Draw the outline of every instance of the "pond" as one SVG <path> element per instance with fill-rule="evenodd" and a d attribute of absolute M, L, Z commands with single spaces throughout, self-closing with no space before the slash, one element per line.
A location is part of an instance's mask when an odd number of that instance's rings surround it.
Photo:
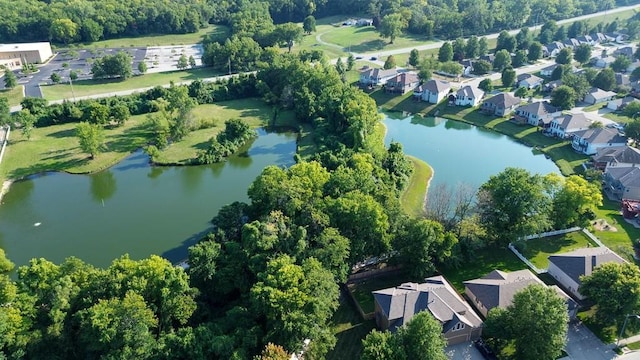
<path fill-rule="evenodd" d="M 248 201 L 247 188 L 267 165 L 291 166 L 294 162 L 293 157 L 296 150 L 296 135 L 289 133 L 270 133 L 260 130 L 257 138 L 225 163 L 203 166 L 175 167 L 150 167 L 148 156 L 139 150 L 109 170 L 89 175 L 73 175 L 62 173 L 45 173 L 14 183 L 3 199 L 0 208 L 0 246 L 17 266 L 25 264 L 33 257 L 43 257 L 57 263 L 72 255 L 97 266 L 107 266 L 114 259 L 127 252 L 135 260 L 154 254 L 161 254 L 173 262 L 186 258 L 188 245 L 193 243 L 200 233 L 207 230 L 210 225 L 209 221 L 221 207 L 235 201 Z"/>
<path fill-rule="evenodd" d="M 488 180 L 490 176 L 498 173 L 508 167 L 521 167 L 532 173 L 546 174 L 552 172 L 560 173 L 556 165 L 542 154 L 534 154 L 533 149 L 518 142 L 509 137 L 487 129 L 478 127 L 461 122 L 439 118 L 404 117 L 399 120 L 386 115 L 384 120 L 387 130 L 385 141 L 387 145 L 392 141 L 401 143 L 405 152 L 428 163 L 434 169 L 434 175 L 430 187 L 442 183 L 446 183 L 453 189 L 460 183 L 470 185 L 476 188 Z"/>

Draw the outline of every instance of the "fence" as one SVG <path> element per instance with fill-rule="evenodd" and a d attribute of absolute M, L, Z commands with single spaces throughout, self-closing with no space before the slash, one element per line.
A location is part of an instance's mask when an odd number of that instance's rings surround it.
<path fill-rule="evenodd" d="M 509 243 L 508 248 L 522 261 L 532 270 L 537 274 L 547 273 L 547 269 L 539 269 L 519 252 L 512 243 Z"/>
<path fill-rule="evenodd" d="M 571 228 L 551 231 L 537 234 L 534 234 L 523 237 L 523 240 L 528 240 L 532 239 L 539 238 L 564 234 L 580 230 L 582 228 L 578 227 L 573 227 Z"/>

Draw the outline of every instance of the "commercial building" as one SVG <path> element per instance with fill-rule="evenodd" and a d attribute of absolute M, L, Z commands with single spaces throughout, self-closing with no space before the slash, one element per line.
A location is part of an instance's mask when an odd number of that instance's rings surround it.
<path fill-rule="evenodd" d="M 24 43 L 4 44 L 0 44 L 0 64 L 9 68 L 12 69 L 20 68 L 23 64 L 27 63 L 31 64 L 36 63 L 36 64 L 43 63 L 53 56 L 52 50 L 49 42 L 38 42 L 36 43 Z"/>

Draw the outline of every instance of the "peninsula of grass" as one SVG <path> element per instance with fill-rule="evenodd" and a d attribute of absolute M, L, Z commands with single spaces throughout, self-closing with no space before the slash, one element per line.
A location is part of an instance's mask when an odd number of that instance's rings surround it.
<path fill-rule="evenodd" d="M 139 47 L 164 46 L 175 45 L 184 45 L 200 43 L 206 38 L 217 39 L 225 39 L 228 35 L 228 27 L 221 25 L 214 25 L 210 24 L 194 33 L 180 34 L 160 34 L 135 37 L 128 37 L 98 41 L 93 43 L 79 45 L 79 47 L 110 48 Z"/>
<path fill-rule="evenodd" d="M 424 206 L 427 194 L 429 183 L 433 175 L 433 170 L 426 162 L 411 156 L 407 156 L 414 166 L 414 170 L 410 178 L 406 189 L 402 192 L 400 200 L 403 211 L 407 214 L 414 217 L 422 217 L 425 215 Z"/>
<path fill-rule="evenodd" d="M 93 159 L 89 159 L 87 154 L 82 153 L 75 135 L 76 123 L 65 124 L 33 129 L 31 139 L 27 140 L 19 129 L 12 131 L 0 170 L 0 180 L 18 179 L 35 174 L 50 171 L 62 171 L 72 173 L 88 173 L 100 171 L 113 166 L 134 151 L 148 144 L 153 134 L 147 129 L 147 115 L 132 116 L 122 127 L 108 127 L 105 131 L 105 141 L 104 150 Z M 172 144 L 160 153 L 160 163 L 172 164 L 186 163 L 215 135 L 224 128 L 224 122 L 229 119 L 236 118 L 242 119 L 254 127 L 262 127 L 270 124 L 272 111 L 270 106 L 258 99 L 244 99 L 198 106 L 192 111 L 195 119 L 205 119 L 211 123 L 213 127 L 192 132 L 183 141 Z M 280 112 L 275 125 L 288 128 L 297 129 L 297 123 L 292 111 Z"/>
<path fill-rule="evenodd" d="M 10 107 L 19 105 L 24 97 L 24 85 L 19 85 L 11 89 L 0 90 L 0 97 L 4 97 L 7 98 L 8 104 Z"/>
<path fill-rule="evenodd" d="M 548 256 L 563 253 L 582 248 L 599 246 L 592 241 L 581 231 L 576 231 L 564 234 L 540 238 L 523 241 L 523 240 L 513 243 L 519 251 L 539 269 L 544 269 L 548 267 Z"/>
<path fill-rule="evenodd" d="M 221 74 L 209 68 L 199 68 L 190 70 L 159 73 L 153 73 L 137 76 L 124 80 L 117 79 L 109 80 L 84 80 L 74 82 L 72 86 L 69 84 L 60 84 L 41 87 L 44 98 L 50 100 L 72 99 L 78 97 L 119 92 L 130 90 L 143 89 L 161 85 L 168 85 L 171 81 L 177 84 L 220 75 Z"/>

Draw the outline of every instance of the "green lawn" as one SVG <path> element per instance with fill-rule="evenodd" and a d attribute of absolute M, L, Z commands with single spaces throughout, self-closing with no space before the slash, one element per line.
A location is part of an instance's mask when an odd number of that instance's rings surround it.
<path fill-rule="evenodd" d="M 327 354 L 326 360 L 350 360 L 359 358 L 362 347 L 362 339 L 375 328 L 375 324 L 374 320 L 363 321 L 350 302 L 343 298 L 337 310 L 331 320 L 332 329 L 337 338 L 337 342 L 335 348 Z"/>
<path fill-rule="evenodd" d="M 640 230 L 631 225 L 625 221 L 620 213 L 620 203 L 608 200 L 605 196 L 604 204 L 595 211 L 597 218 L 606 220 L 609 225 L 615 227 L 616 231 L 604 231 L 590 230 L 594 235 L 600 239 L 603 243 L 621 256 L 633 261 L 631 256 L 633 253 L 632 241 L 640 239 Z"/>
<path fill-rule="evenodd" d="M 612 112 L 610 113 L 604 114 L 603 117 L 614 121 L 618 123 L 625 124 L 631 122 L 633 119 L 627 116 Z"/>
<path fill-rule="evenodd" d="M 567 234 L 534 239 L 523 241 L 519 241 L 514 244 L 520 252 L 536 266 L 540 269 L 544 269 L 548 267 L 548 256 L 590 246 L 598 246 L 594 243 L 581 231 L 575 231 Z"/>
<path fill-rule="evenodd" d="M 382 88 L 378 88 L 369 93 L 370 95 L 381 109 L 385 111 L 396 112 L 406 112 L 412 114 L 420 114 L 425 115 L 431 112 L 436 106 L 436 105 L 415 99 L 412 92 L 403 95 L 387 93 Z M 364 90 L 367 92 L 370 90 L 366 89 Z"/>
<path fill-rule="evenodd" d="M 24 97 L 24 89 L 23 85 L 19 85 L 15 87 L 15 88 L 7 90 L 0 90 L 0 97 L 4 97 L 7 98 L 9 106 L 14 106 L 19 105 L 22 100 Z"/>
<path fill-rule="evenodd" d="M 606 107 L 607 103 L 598 103 L 585 107 L 584 107 L 583 111 L 588 112 L 590 112 L 602 109 L 602 108 Z"/>
<path fill-rule="evenodd" d="M 406 34 L 395 39 L 393 44 L 390 43 L 388 38 L 384 40 L 373 26 L 364 27 L 346 26 L 340 26 L 324 32 L 321 38 L 323 41 L 340 46 L 349 52 L 358 53 L 368 53 L 377 51 L 411 47 L 431 43 L 433 41 L 426 37 Z"/>
<path fill-rule="evenodd" d="M 475 258 L 471 261 L 463 263 L 459 268 L 449 267 L 440 269 L 443 276 L 455 287 L 457 291 L 462 293 L 464 290 L 464 286 L 463 282 L 469 280 L 479 278 L 494 270 L 499 270 L 508 272 L 525 269 L 528 267 L 521 261 L 510 250 L 505 248 L 488 247 L 475 252 Z"/>
<path fill-rule="evenodd" d="M 177 83 L 187 81 L 216 76 L 221 75 L 210 68 L 199 68 L 191 70 L 160 73 L 154 73 L 137 76 L 124 80 L 86 80 L 73 82 L 73 92 L 70 84 L 61 84 L 40 87 L 46 100 L 72 99 L 74 95 L 77 97 L 108 93 L 168 84 L 173 81 Z"/>
<path fill-rule="evenodd" d="M 105 48 L 122 47 L 139 47 L 160 46 L 193 44 L 202 42 L 207 37 L 215 39 L 225 39 L 228 35 L 228 27 L 221 25 L 212 25 L 211 24 L 194 33 L 182 34 L 168 34 L 150 35 L 138 37 L 129 37 L 114 39 L 104 40 L 88 44 L 81 44 L 77 47 L 101 47 Z"/>
<path fill-rule="evenodd" d="M 427 194 L 428 186 L 433 174 L 432 168 L 425 162 L 414 157 L 408 156 L 414 166 L 414 170 L 412 175 L 409 180 L 407 187 L 403 192 L 400 199 L 401 205 L 405 213 L 415 217 L 425 216 L 424 205 Z"/>

